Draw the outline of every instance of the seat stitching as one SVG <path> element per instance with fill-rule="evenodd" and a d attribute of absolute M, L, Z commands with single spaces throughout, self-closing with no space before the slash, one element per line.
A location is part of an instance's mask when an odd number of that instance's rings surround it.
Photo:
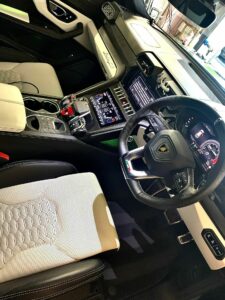
<path fill-rule="evenodd" d="M 29 166 L 36 165 L 38 161 L 34 162 L 30 161 L 25 161 L 23 162 L 17 162 L 11 163 L 5 166 L 0 169 L 0 172 L 7 170 L 16 166 L 22 166 L 20 167 L 24 166 L 29 165 Z M 67 162 L 62 162 L 62 163 L 74 168 L 74 170 L 76 170 L 75 166 L 74 166 L 71 164 Z M 47 161 L 45 162 L 51 163 L 51 161 Z M 40 162 L 43 163 L 43 161 Z"/>
<path fill-rule="evenodd" d="M 99 276 L 96 276 L 92 278 L 85 280 L 85 281 L 70 287 L 66 288 L 65 290 L 59 291 L 55 293 L 50 295 L 51 299 L 53 297 L 55 297 L 59 295 L 63 295 L 70 291 L 83 285 L 98 279 L 102 277 L 102 275 L 97 275 Z M 44 300 L 49 298 L 49 296 L 44 296 L 40 298 L 33 298 L 33 300 Z"/>
<path fill-rule="evenodd" d="M 21 296 L 33 293 L 41 292 L 42 291 L 49 290 L 52 288 L 59 287 L 65 284 L 66 284 L 81 280 L 86 277 L 89 276 L 93 275 L 93 274 L 103 270 L 105 266 L 102 263 L 102 265 L 94 270 L 90 271 L 83 275 L 78 278 L 70 279 L 71 280 L 66 280 L 62 282 L 55 284 L 47 286 L 43 288 L 39 288 L 32 290 L 25 290 L 25 291 L 12 294 L 5 296 L 4 296 L 1 298 L 0 299 L 7 299 L 11 297 L 17 296 Z"/>

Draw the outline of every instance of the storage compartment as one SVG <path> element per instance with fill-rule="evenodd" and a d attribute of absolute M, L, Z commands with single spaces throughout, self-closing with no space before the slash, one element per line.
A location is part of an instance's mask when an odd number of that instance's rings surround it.
<path fill-rule="evenodd" d="M 46 100 L 40 101 L 34 98 L 29 97 L 25 97 L 27 98 L 24 98 L 24 103 L 26 108 L 32 111 L 41 113 L 42 111 L 46 113 L 46 112 L 52 114 L 57 114 L 59 111 L 59 105 L 55 102 L 48 100 Z"/>
<path fill-rule="evenodd" d="M 35 116 L 30 116 L 32 117 L 28 117 L 27 120 L 27 124 L 30 129 L 35 130 L 39 130 L 40 128 L 40 124 L 38 118 Z"/>

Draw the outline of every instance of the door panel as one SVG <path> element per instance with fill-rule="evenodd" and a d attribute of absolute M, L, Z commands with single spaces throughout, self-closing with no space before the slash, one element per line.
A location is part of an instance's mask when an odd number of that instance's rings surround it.
<path fill-rule="evenodd" d="M 89 41 L 89 37 L 87 29 L 87 24 L 93 21 L 90 19 L 73 8 L 72 8 L 63 2 L 59 0 L 54 0 L 54 2 L 61 6 L 59 7 L 65 8 L 71 12 L 71 13 L 77 17 L 74 21 L 68 23 L 64 22 L 59 19 L 52 13 L 49 10 L 48 0 L 33 0 L 34 3 L 39 13 L 46 17 L 47 19 L 53 23 L 62 30 L 66 32 L 72 31 L 77 25 L 78 23 L 82 23 L 84 27 L 84 33 L 75 38 L 75 39 L 87 49 L 92 52 L 94 50 L 93 49 Z"/>
<path fill-rule="evenodd" d="M 49 11 L 49 0 L 25 0 L 21 1 L 15 0 L 0 0 L 1 3 L 24 11 L 29 14 L 30 24 L 0 13 L 0 62 L 3 56 L 7 61 L 7 50 L 2 51 L 4 46 L 11 47 L 9 52 L 13 57 L 15 48 L 21 52 L 11 59 L 9 54 L 8 61 L 16 61 L 18 56 L 18 61 L 22 61 L 24 56 L 28 58 L 23 61 L 35 60 L 50 63 L 56 70 L 63 88 L 65 94 L 71 93 L 106 79 L 103 73 L 97 58 L 97 56 L 102 65 L 106 65 L 105 69 L 107 70 L 108 59 L 101 55 L 103 51 L 107 52 L 101 37 L 93 21 L 87 16 L 79 11 L 80 9 L 76 9 L 76 5 L 70 6 L 63 0 L 51 0 L 73 14 L 76 17 L 69 22 L 64 22 L 58 18 L 55 14 Z M 83 29 L 78 36 L 74 38 L 74 28 L 82 23 Z M 85 3 L 88 7 L 89 0 L 76 1 L 73 3 Z M 114 74 L 109 73 L 109 77 L 113 77 Z M 95 41 L 100 41 L 97 45 Z M 102 57 L 106 60 L 102 62 Z"/>
<path fill-rule="evenodd" d="M 49 11 L 49 6 L 48 4 L 49 0 L 33 0 L 33 1 L 37 8 L 39 12 L 52 22 L 62 30 L 67 32 L 72 30 L 78 23 L 82 23 L 84 27 L 84 33 L 76 37 L 75 36 L 75 40 L 98 57 L 98 59 L 103 67 L 107 78 L 112 78 L 116 76 L 117 68 L 108 50 L 93 21 L 75 9 L 66 4 L 65 5 L 65 1 L 57 0 L 50 0 L 58 4 L 61 8 L 65 8 L 77 17 L 74 21 L 68 23 L 60 20 L 54 15 L 54 13 Z M 76 1 L 77 6 L 81 1 Z M 98 1 L 98 8 L 101 1 Z M 99 8 L 97 11 L 102 12 Z M 87 2 L 83 1 L 86 3 L 87 7 Z"/>

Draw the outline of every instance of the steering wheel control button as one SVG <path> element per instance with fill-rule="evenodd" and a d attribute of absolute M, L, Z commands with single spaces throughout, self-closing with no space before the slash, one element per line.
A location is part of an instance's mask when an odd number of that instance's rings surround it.
<path fill-rule="evenodd" d="M 183 171 L 184 172 L 177 173 L 175 174 L 173 180 L 174 178 L 175 186 L 176 190 L 179 192 L 184 189 L 185 189 L 185 188 L 188 184 L 188 176 L 187 172 Z"/>
<path fill-rule="evenodd" d="M 219 260 L 223 260 L 225 257 L 225 249 L 221 242 L 219 240 L 215 233 L 210 229 L 205 229 L 207 230 L 203 230 L 202 235 L 205 241 L 209 247 L 211 251 L 215 257 L 215 258 Z"/>

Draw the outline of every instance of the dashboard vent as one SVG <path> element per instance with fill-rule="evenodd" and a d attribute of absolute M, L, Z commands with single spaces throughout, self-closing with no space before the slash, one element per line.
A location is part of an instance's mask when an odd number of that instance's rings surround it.
<path fill-rule="evenodd" d="M 119 85 L 114 88 L 113 87 L 113 91 L 122 107 L 127 116 L 131 116 L 135 114 L 135 112 L 125 93 L 123 88 Z"/>
<path fill-rule="evenodd" d="M 163 67 L 157 59 L 152 53 L 145 53 L 141 55 L 140 55 L 138 59 L 138 63 L 144 75 L 148 77 L 149 76 L 155 71 L 160 72 L 163 70 Z"/>

